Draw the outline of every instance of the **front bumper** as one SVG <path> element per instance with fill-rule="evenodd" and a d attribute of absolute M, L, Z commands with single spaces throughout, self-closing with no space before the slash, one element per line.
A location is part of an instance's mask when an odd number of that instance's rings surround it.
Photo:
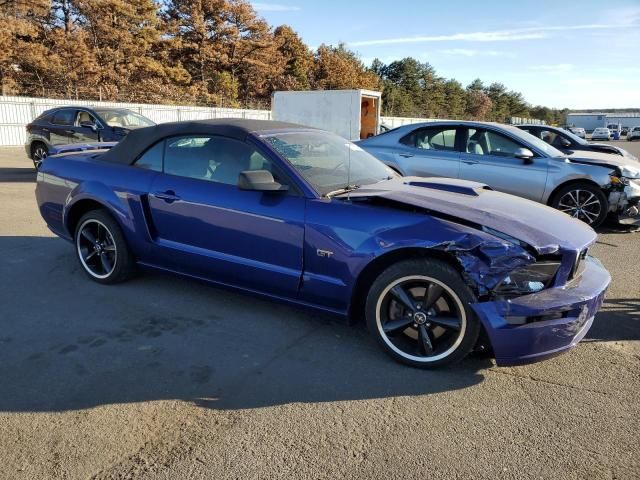
<path fill-rule="evenodd" d="M 582 275 L 565 286 L 546 289 L 540 292 L 508 300 L 500 300 L 472 304 L 473 309 L 486 329 L 498 366 L 515 365 L 539 361 L 559 354 L 575 346 L 587 333 L 597 312 L 602 304 L 606 290 L 611 280 L 610 275 L 596 258 L 587 257 Z M 515 325 L 506 320 L 513 318 L 551 317 L 561 315 L 563 317 L 546 320 L 531 321 L 521 325 Z"/>

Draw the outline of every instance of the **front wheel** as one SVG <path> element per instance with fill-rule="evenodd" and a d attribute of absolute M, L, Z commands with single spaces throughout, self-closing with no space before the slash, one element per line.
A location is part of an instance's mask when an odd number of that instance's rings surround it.
<path fill-rule="evenodd" d="M 608 201 L 606 196 L 602 190 L 597 186 L 586 183 L 578 183 L 563 187 L 556 193 L 552 202 L 551 206 L 573 217 L 583 221 L 594 228 L 600 225 L 606 218 L 608 211 Z"/>
<path fill-rule="evenodd" d="M 477 300 L 457 271 L 446 263 L 432 259 L 413 259 L 400 262 L 389 267 L 376 279 L 369 291 L 366 302 L 366 320 L 368 329 L 387 353 L 400 362 L 419 368 L 434 368 L 458 361 L 465 357 L 475 346 L 480 330 L 480 325 L 469 305 Z"/>
<path fill-rule="evenodd" d="M 130 277 L 133 271 L 134 263 L 133 259 L 119 225 L 106 210 L 92 210 L 83 215 L 79 221 L 75 233 L 75 243 L 77 256 L 84 271 L 91 279 L 99 283 L 108 284 L 119 283 Z"/>

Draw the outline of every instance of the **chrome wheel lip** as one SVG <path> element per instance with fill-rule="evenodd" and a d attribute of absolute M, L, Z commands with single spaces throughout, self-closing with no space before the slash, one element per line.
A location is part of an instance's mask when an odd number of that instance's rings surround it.
<path fill-rule="evenodd" d="M 118 257 L 117 248 L 112 234 L 105 224 L 96 219 L 86 219 L 80 226 L 77 231 L 76 240 L 76 248 L 77 254 L 84 269 L 93 277 L 97 279 L 105 279 L 112 275 L 117 265 Z M 111 270 L 105 274 L 99 274 L 93 271 L 93 270 L 86 262 L 80 244 L 80 239 L 84 228 L 91 223 L 97 224 L 103 228 L 110 239 L 113 246 L 114 258 Z"/>
<path fill-rule="evenodd" d="M 446 358 L 456 351 L 462 342 L 467 328 L 467 316 L 462 302 L 457 294 L 446 284 L 432 277 L 421 275 L 410 275 L 398 279 L 389 284 L 380 295 L 377 301 L 375 314 L 376 316 L 376 325 L 379 333 L 386 345 L 399 355 L 405 359 L 420 363 L 432 363 Z M 416 356 L 403 351 L 394 344 L 393 344 L 384 331 L 381 319 L 381 308 L 384 300 L 391 289 L 398 285 L 407 281 L 413 281 L 416 280 L 423 281 L 436 284 L 443 288 L 451 297 L 455 302 L 458 307 L 460 314 L 460 328 L 457 339 L 447 350 L 437 355 L 429 356 Z"/>
<path fill-rule="evenodd" d="M 602 203 L 596 195 L 588 190 L 577 189 L 566 192 L 558 201 L 558 210 L 580 220 L 585 221 L 589 224 L 595 223 L 602 214 Z M 586 200 L 580 202 L 580 196 L 583 192 L 589 195 Z M 597 211 L 593 210 L 597 207 Z M 587 208 L 592 206 L 594 208 Z"/>

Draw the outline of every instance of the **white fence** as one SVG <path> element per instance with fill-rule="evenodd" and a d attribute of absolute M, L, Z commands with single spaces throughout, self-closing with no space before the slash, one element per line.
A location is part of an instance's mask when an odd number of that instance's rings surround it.
<path fill-rule="evenodd" d="M 23 145 L 26 140 L 26 133 L 25 126 L 44 111 L 62 105 L 117 107 L 128 108 L 145 116 L 157 123 L 186 120 L 193 120 L 222 118 L 271 119 L 271 112 L 267 110 L 258 110 L 206 107 L 143 104 L 90 101 L 80 101 L 23 97 L 0 96 L 0 146 Z"/>
<path fill-rule="evenodd" d="M 26 140 L 26 125 L 46 110 L 63 105 L 115 107 L 128 108 L 145 116 L 157 123 L 186 120 L 195 120 L 219 118 L 271 119 L 271 112 L 267 110 L 259 110 L 207 107 L 146 104 L 90 101 L 81 101 L 25 97 L 0 96 L 0 146 L 10 146 L 23 145 Z M 428 119 L 401 117 L 381 117 L 381 123 L 390 128 L 395 128 L 407 124 L 429 121 L 434 119 Z"/>
<path fill-rule="evenodd" d="M 381 123 L 390 129 L 399 127 L 404 125 L 423 122 L 429 122 L 438 121 L 438 119 L 417 118 L 403 117 L 387 117 L 383 116 L 381 119 Z"/>

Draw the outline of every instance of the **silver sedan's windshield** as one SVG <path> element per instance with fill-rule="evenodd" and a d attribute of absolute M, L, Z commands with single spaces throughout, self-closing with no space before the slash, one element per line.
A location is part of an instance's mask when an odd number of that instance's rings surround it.
<path fill-rule="evenodd" d="M 511 126 L 505 126 L 500 127 L 506 130 L 510 133 L 518 138 L 523 142 L 527 143 L 534 147 L 543 152 L 550 157 L 561 157 L 566 155 L 562 152 L 539 138 L 524 131 L 518 128 Z"/>
<path fill-rule="evenodd" d="M 322 195 L 350 188 L 376 183 L 394 176 L 393 171 L 381 162 L 358 146 L 336 135 L 323 131 L 311 132 L 288 132 L 261 136 L 267 142 L 283 157 Z"/>

